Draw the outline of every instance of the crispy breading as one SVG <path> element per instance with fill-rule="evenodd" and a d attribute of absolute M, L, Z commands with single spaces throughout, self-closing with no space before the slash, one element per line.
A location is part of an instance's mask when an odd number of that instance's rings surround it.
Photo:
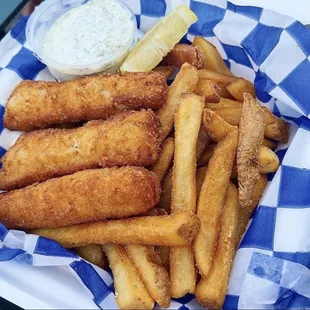
<path fill-rule="evenodd" d="M 109 74 L 102 74 L 95 76 L 90 76 L 70 81 L 60 82 L 31 81 L 29 80 L 21 82 L 16 88 L 8 100 L 6 107 L 4 118 L 5 127 L 12 130 L 28 131 L 34 129 L 51 127 L 51 125 L 72 122 L 84 121 L 98 119 L 105 119 L 118 112 L 130 109 L 150 108 L 155 109 L 162 107 L 166 101 L 167 84 L 165 78 L 161 73 L 155 72 L 147 73 L 131 73 Z"/>
<path fill-rule="evenodd" d="M 259 171 L 259 167 L 258 156 L 260 147 L 263 141 L 265 125 L 264 118 L 264 113 L 257 100 L 248 94 L 244 94 L 244 100 L 240 122 L 239 127 L 239 138 L 237 152 L 237 167 L 239 191 L 239 202 L 242 207 L 252 206 L 253 192 L 254 187 L 260 176 Z"/>
<path fill-rule="evenodd" d="M 160 194 L 160 184 L 158 178 L 154 173 L 139 167 L 125 167 L 117 168 L 112 168 L 88 170 L 75 173 L 75 174 L 49 180 L 43 183 L 32 185 L 27 188 L 0 194 L 0 219 L 3 224 L 9 227 L 28 229 L 64 226 L 110 218 L 120 218 L 138 214 L 145 212 L 153 207 L 158 203 Z"/>
<path fill-rule="evenodd" d="M 21 136 L 15 144 L 4 156 L 1 160 L 3 166 L 0 172 L 0 189 L 9 190 L 23 187 L 37 182 L 87 169 L 126 165 L 140 166 L 153 164 L 156 160 L 160 149 L 159 134 L 159 124 L 155 113 L 150 110 L 145 111 L 126 111 L 105 121 L 91 121 L 82 127 L 70 130 L 50 129 L 31 132 Z"/>
<path fill-rule="evenodd" d="M 138 217 L 126 219 L 105 221 L 74 225 L 66 227 L 50 228 L 33 230 L 32 233 L 55 240 L 65 247 L 69 248 L 76 247 L 92 243 L 100 244 L 111 243 L 122 244 L 126 245 L 131 244 L 135 244 L 165 246 L 186 246 L 190 245 L 197 234 L 200 226 L 199 220 L 195 214 L 191 212 L 180 212 L 166 216 L 154 216 Z"/>
<path fill-rule="evenodd" d="M 161 65 L 168 65 L 178 67 L 180 67 L 186 62 L 194 66 L 198 69 L 203 69 L 205 65 L 206 60 L 204 55 L 199 47 L 197 46 L 185 44 L 176 44 L 174 48 L 169 52 L 167 56 L 164 57 L 161 63 Z"/>
<path fill-rule="evenodd" d="M 167 80 L 172 76 L 175 71 L 175 68 L 172 66 L 158 66 L 154 68 L 153 71 L 158 72 L 159 72 L 164 75 Z"/>

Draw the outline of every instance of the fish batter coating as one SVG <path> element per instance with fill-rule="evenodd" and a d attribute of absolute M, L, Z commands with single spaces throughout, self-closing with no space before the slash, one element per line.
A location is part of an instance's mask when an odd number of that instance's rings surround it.
<path fill-rule="evenodd" d="M 91 121 L 82 127 L 70 130 L 52 129 L 35 131 L 22 135 L 15 144 L 1 159 L 3 166 L 0 172 L 0 190 L 10 190 L 27 186 L 36 182 L 42 182 L 51 178 L 73 173 L 81 170 L 105 167 L 129 165 L 138 166 L 145 166 L 153 164 L 156 160 L 160 149 L 159 134 L 159 122 L 154 112 L 150 110 L 142 111 L 127 111 L 117 115 L 105 121 Z"/>
<path fill-rule="evenodd" d="M 112 218 L 121 218 L 139 214 L 147 211 L 153 207 L 158 203 L 160 195 L 160 185 L 159 180 L 156 174 L 141 167 L 115 167 L 111 168 L 99 169 L 81 171 L 71 175 L 49 180 L 43 183 L 30 186 L 24 189 L 22 189 L 0 194 L 0 221 L 9 228 L 29 229 L 53 227 L 58 227 Z"/>
<path fill-rule="evenodd" d="M 48 128 L 55 124 L 66 123 L 99 119 L 106 119 L 112 115 L 124 110 L 146 108 L 156 109 L 162 107 L 166 101 L 167 84 L 164 76 L 158 72 L 151 72 L 147 73 L 136 73 L 104 74 L 86 77 L 66 82 L 24 81 L 19 84 L 13 92 L 7 102 L 4 118 L 5 127 L 11 130 L 28 131 L 41 128 Z"/>

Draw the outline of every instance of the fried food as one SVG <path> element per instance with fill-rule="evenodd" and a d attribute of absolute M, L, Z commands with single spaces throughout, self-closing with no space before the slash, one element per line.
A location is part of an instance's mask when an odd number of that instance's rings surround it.
<path fill-rule="evenodd" d="M 251 206 L 244 208 L 240 207 L 239 210 L 238 226 L 237 237 L 237 241 L 235 242 L 239 243 L 240 240 L 247 227 L 250 217 L 255 208 L 259 202 L 267 186 L 268 182 L 267 176 L 263 174 L 261 174 L 259 179 L 256 183 L 254 187 L 253 194 L 253 202 Z"/>
<path fill-rule="evenodd" d="M 167 308 L 170 306 L 171 295 L 169 275 L 167 269 L 163 264 L 159 255 L 152 246 L 136 245 L 128 245 L 125 247 L 128 255 L 133 265 L 134 266 L 152 298 L 162 307 Z"/>
<path fill-rule="evenodd" d="M 220 101 L 217 103 L 210 103 L 206 102 L 205 107 L 214 110 L 212 109 L 221 108 L 226 108 L 241 107 L 242 109 L 242 102 L 226 98 L 220 98 Z"/>
<path fill-rule="evenodd" d="M 255 98 L 248 94 L 244 94 L 244 102 L 239 127 L 239 138 L 237 152 L 237 168 L 239 191 L 239 202 L 242 208 L 252 205 L 253 191 L 255 185 L 259 178 L 259 165 L 258 163 L 259 149 L 262 143 L 264 136 L 264 129 L 265 127 L 263 110 Z"/>
<path fill-rule="evenodd" d="M 198 207 L 197 214 L 201 223 L 201 227 L 194 241 L 194 248 L 196 263 L 200 273 L 204 279 L 208 277 L 215 255 L 216 242 L 220 228 L 220 221 L 224 206 L 226 194 L 231 174 L 238 142 L 238 130 L 233 130 L 218 144 L 210 161 L 200 193 L 198 201 Z"/>
<path fill-rule="evenodd" d="M 161 63 L 161 65 L 167 65 L 177 67 L 181 67 L 184 63 L 188 63 L 194 66 L 198 69 L 203 69 L 205 65 L 206 61 L 205 57 L 200 48 L 196 46 L 192 45 L 184 44 L 176 44 L 174 48 L 169 52 L 167 56 L 164 57 Z"/>
<path fill-rule="evenodd" d="M 267 173 L 274 172 L 278 169 L 280 164 L 278 156 L 270 149 L 268 147 L 261 145 L 259 149 L 258 156 L 259 172 L 262 173 Z"/>
<path fill-rule="evenodd" d="M 269 111 L 266 107 L 262 107 L 264 112 L 266 126 L 265 127 L 265 137 L 284 143 L 287 143 L 289 138 L 289 130 L 288 124 L 281 119 L 277 117 Z"/>
<path fill-rule="evenodd" d="M 193 94 L 182 94 L 175 120 L 175 150 L 173 172 L 171 212 L 189 211 L 196 212 L 196 156 L 198 134 L 199 134 L 204 106 L 204 98 Z M 171 248 L 169 260 L 170 269 L 171 287 L 172 296 L 178 298 L 183 296 L 188 293 L 194 293 L 196 284 L 196 274 L 194 253 L 191 247 L 182 248 Z"/>
<path fill-rule="evenodd" d="M 198 199 L 201 188 L 204 180 L 207 169 L 207 167 L 199 167 L 201 168 L 197 169 L 196 176 L 196 181 L 197 195 L 197 199 Z"/>
<path fill-rule="evenodd" d="M 175 112 L 176 112 L 180 98 L 182 93 L 189 93 L 194 91 L 198 82 L 198 70 L 193 66 L 185 62 L 182 66 L 174 81 L 168 89 L 167 95 L 167 99 L 166 103 L 163 107 L 158 110 L 157 115 L 162 126 L 162 129 L 160 135 L 160 141 L 164 141 L 171 131 L 173 127 L 174 123 Z"/>
<path fill-rule="evenodd" d="M 206 59 L 205 66 L 206 69 L 217 72 L 229 75 L 232 75 L 221 56 L 217 50 L 215 46 L 202 37 L 198 36 L 196 36 L 193 41 L 193 45 L 199 47 Z"/>
<path fill-rule="evenodd" d="M 69 130 L 50 129 L 32 132 L 21 136 L 12 148 L 1 159 L 3 166 L 0 171 L 0 189 L 9 190 L 26 186 L 36 182 L 41 182 L 51 178 L 73 173 L 85 169 L 126 165 L 133 165 L 140 166 L 153 164 L 156 160 L 160 149 L 159 136 L 159 124 L 155 113 L 150 110 L 142 111 L 128 111 L 113 117 L 106 121 L 92 121 L 80 128 Z"/>
<path fill-rule="evenodd" d="M 123 245 L 110 244 L 106 244 L 102 246 L 102 247 L 108 258 L 111 269 L 113 274 L 114 280 L 115 294 L 117 303 L 120 309 L 153 309 L 154 305 L 154 301 L 150 295 L 146 287 L 141 279 L 127 254 L 127 253 Z"/>
<path fill-rule="evenodd" d="M 16 88 L 8 100 L 6 107 L 4 118 L 5 127 L 12 130 L 28 131 L 40 128 L 47 128 L 55 124 L 83 121 L 98 119 L 106 119 L 112 115 L 124 110 L 133 109 L 149 108 L 156 109 L 162 107 L 166 101 L 167 84 L 164 76 L 157 72 L 151 72 L 147 73 L 135 73 L 103 74 L 85 77 L 71 81 L 59 82 L 31 81 L 30 80 L 21 82 Z"/>
<path fill-rule="evenodd" d="M 205 149 L 211 140 L 208 135 L 203 125 L 203 123 L 201 123 L 200 130 L 198 135 L 197 144 L 197 149 L 196 154 L 197 160 L 199 160 L 203 153 Z"/>
<path fill-rule="evenodd" d="M 74 174 L 49 180 L 43 183 L 32 185 L 27 188 L 0 194 L 0 219 L 3 224 L 9 227 L 28 229 L 66 226 L 85 222 L 96 221 L 111 218 L 121 218 L 139 214 L 145 212 L 153 207 L 158 203 L 160 195 L 160 185 L 157 175 L 143 168 L 135 167 L 125 167 L 115 168 L 98 169 L 81 171 Z"/>
<path fill-rule="evenodd" d="M 108 264 L 106 256 L 105 256 L 101 246 L 97 244 L 88 244 L 90 245 L 83 246 L 76 248 L 77 254 L 84 259 L 97 266 L 101 268 L 106 269 L 108 266 Z"/>
<path fill-rule="evenodd" d="M 158 206 L 163 209 L 170 213 L 171 207 L 171 203 L 172 185 L 172 181 L 173 169 L 170 169 L 170 170 L 166 176 L 162 185 L 162 192 Z"/>
<path fill-rule="evenodd" d="M 170 137 L 169 137 L 163 142 L 162 147 L 162 149 L 156 162 L 155 163 L 150 169 L 152 171 L 158 175 L 160 182 L 162 182 L 169 169 L 171 164 L 173 160 L 174 150 L 174 139 Z"/>
<path fill-rule="evenodd" d="M 199 160 L 197 164 L 198 167 L 201 167 L 207 165 L 213 154 L 214 150 L 216 146 L 216 144 L 211 144 L 207 146 L 202 156 Z"/>
<path fill-rule="evenodd" d="M 154 68 L 153 71 L 158 72 L 164 75 L 167 81 L 171 76 L 172 76 L 175 71 L 175 68 L 172 66 L 158 66 Z"/>
<path fill-rule="evenodd" d="M 264 138 L 263 142 L 262 143 L 263 146 L 265 146 L 270 149 L 273 150 L 277 147 L 277 143 L 276 142 L 271 140 L 267 138 Z"/>
<path fill-rule="evenodd" d="M 238 200 L 238 192 L 234 185 L 230 184 L 227 191 L 224 210 L 220 225 L 220 230 L 217 242 L 213 264 L 208 277 L 204 279 L 201 279 L 197 286 L 195 294 L 199 304 L 209 309 L 222 309 L 225 298 L 228 283 L 236 248 L 238 216 L 239 209 Z"/>
<path fill-rule="evenodd" d="M 206 97 L 205 98 L 205 101 L 208 102 L 216 103 L 220 101 L 221 97 L 220 95 L 221 89 L 216 83 L 211 80 L 204 80 L 200 79 L 194 91 L 195 94 Z"/>
<path fill-rule="evenodd" d="M 191 244 L 199 229 L 200 225 L 197 216 L 191 212 L 183 211 L 167 216 L 150 216 L 125 219 L 96 222 L 82 224 L 65 227 L 38 229 L 32 231 L 32 233 L 55 240 L 66 248 L 78 247 L 92 243 L 99 244 L 111 243 L 124 244 L 135 244 L 165 246 L 187 246 Z"/>
<path fill-rule="evenodd" d="M 254 85 L 250 82 L 249 81 L 242 78 L 239 78 L 237 79 L 228 85 L 227 84 L 226 88 L 228 91 L 233 97 L 234 98 L 239 101 L 243 101 L 243 95 L 246 93 L 250 94 L 251 96 L 256 97 Z"/>

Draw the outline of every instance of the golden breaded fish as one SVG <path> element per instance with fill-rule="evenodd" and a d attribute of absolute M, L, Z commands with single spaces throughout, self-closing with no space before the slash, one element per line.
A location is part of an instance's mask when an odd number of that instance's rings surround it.
<path fill-rule="evenodd" d="M 105 119 L 123 110 L 133 109 L 148 108 L 156 109 L 162 107 L 166 100 L 167 83 L 165 77 L 161 74 L 157 72 L 151 72 L 147 73 L 136 73 L 104 74 L 86 77 L 70 81 L 63 82 L 25 81 L 21 82 L 16 88 L 8 100 L 6 107 L 4 118 L 5 127 L 12 130 L 29 131 L 34 129 L 51 127 L 52 125 L 57 124 L 91 120 L 96 119 Z"/>
<path fill-rule="evenodd" d="M 52 129 L 35 131 L 22 135 L 15 144 L 1 159 L 3 166 L 0 172 L 0 189 L 9 190 L 24 187 L 31 184 L 44 181 L 51 178 L 73 173 L 82 170 L 95 168 L 127 165 L 142 166 L 153 164 L 156 160 L 160 149 L 159 138 L 159 123 L 155 114 L 152 110 L 142 111 L 126 111 L 105 121 L 91 121 L 82 127 L 70 130 Z"/>
<path fill-rule="evenodd" d="M 158 203 L 160 194 L 160 185 L 159 180 L 156 174 L 141 167 L 115 167 L 113 168 L 87 170 L 75 173 L 75 174 L 49 180 L 43 183 L 32 185 L 27 188 L 0 194 L 0 220 L 4 225 L 15 228 L 28 229 L 64 226 L 86 222 L 95 221 L 111 218 L 120 218 L 138 214 L 145 212 L 153 207 Z"/>

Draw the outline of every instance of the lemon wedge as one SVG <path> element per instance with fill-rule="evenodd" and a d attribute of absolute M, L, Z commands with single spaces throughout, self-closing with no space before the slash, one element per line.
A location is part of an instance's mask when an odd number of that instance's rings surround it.
<path fill-rule="evenodd" d="M 173 48 L 187 32 L 189 27 L 199 19 L 197 17 L 187 6 L 183 5 L 178 7 L 148 31 L 133 49 L 127 58 L 120 67 L 121 72 L 144 72 L 152 70 Z"/>

